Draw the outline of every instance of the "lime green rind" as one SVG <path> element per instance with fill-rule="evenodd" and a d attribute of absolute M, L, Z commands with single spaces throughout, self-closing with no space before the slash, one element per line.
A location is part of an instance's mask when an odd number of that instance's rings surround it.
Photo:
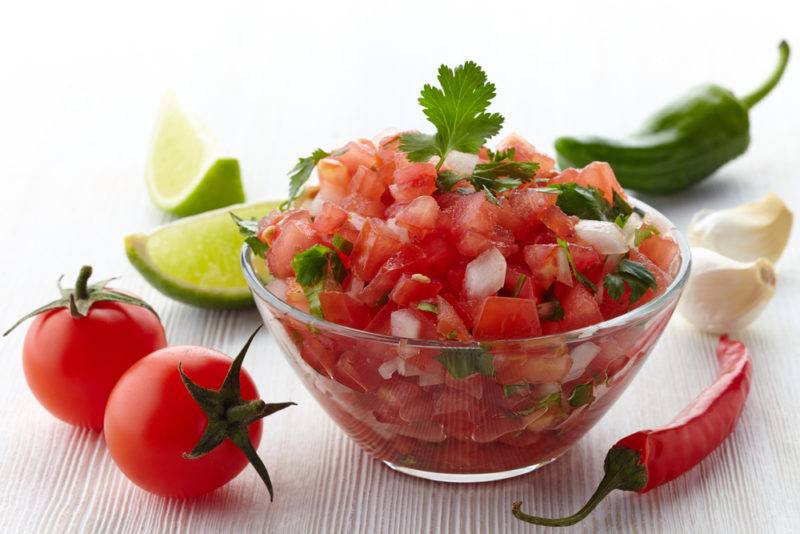
<path fill-rule="evenodd" d="M 158 207 L 167 212 L 181 217 L 193 215 L 220 208 L 244 202 L 246 197 L 241 179 L 240 167 L 237 159 L 229 158 L 217 159 L 208 169 L 193 191 L 178 203 L 174 205 L 163 202 L 162 198 L 154 192 L 152 183 L 148 183 L 151 198 Z"/>
<path fill-rule="evenodd" d="M 149 234 L 132 234 L 125 238 L 126 255 L 131 263 L 150 284 L 166 296 L 193 306 L 216 309 L 232 309 L 246 307 L 253 304 L 252 296 L 240 269 L 238 252 L 243 241 L 229 215 L 231 211 L 244 218 L 262 217 L 278 205 L 278 201 L 266 201 L 252 204 L 231 206 L 178 221 L 158 228 Z M 227 279 L 227 285 L 199 284 L 188 277 L 169 271 L 169 263 L 177 260 L 183 269 L 199 265 L 199 278 L 213 277 L 223 272 L 221 277 Z M 219 248 L 224 257 L 202 257 L 208 250 L 203 249 L 204 244 L 213 243 L 222 231 L 226 246 Z M 201 257 L 193 257 L 191 253 L 199 251 Z M 210 264 L 203 270 L 202 263 Z"/>

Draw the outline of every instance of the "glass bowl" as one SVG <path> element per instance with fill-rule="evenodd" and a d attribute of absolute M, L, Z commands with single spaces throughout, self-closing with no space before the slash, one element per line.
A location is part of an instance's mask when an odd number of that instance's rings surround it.
<path fill-rule="evenodd" d="M 675 278 L 664 293 L 624 315 L 579 330 L 534 338 L 485 341 L 468 343 L 399 338 L 362 331 L 325 321 L 293 308 L 266 289 L 266 267 L 254 266 L 248 246 L 243 247 L 241 258 L 243 271 L 260 313 L 301 381 L 342 430 L 367 452 L 397 471 L 432 480 L 452 482 L 474 482 L 498 480 L 528 473 L 558 458 L 594 425 L 627 387 L 665 328 L 675 308 L 689 272 L 690 252 L 684 237 L 672 227 L 671 234 L 679 244 L 681 259 Z M 666 221 L 658 212 L 638 200 L 633 204 Z M 461 376 L 476 368 L 482 372 Z"/>

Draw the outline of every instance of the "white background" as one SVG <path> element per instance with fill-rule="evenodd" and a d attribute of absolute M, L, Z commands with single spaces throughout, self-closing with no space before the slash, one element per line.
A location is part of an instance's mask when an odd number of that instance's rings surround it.
<path fill-rule="evenodd" d="M 696 83 L 715 80 L 741 94 L 756 86 L 773 68 L 778 40 L 786 37 L 800 55 L 800 18 L 796 2 L 565 2 L 428 2 L 280 2 L 234 3 L 5 2 L 0 9 L 0 253 L 3 281 L 0 327 L 55 296 L 54 283 L 59 272 L 71 279 L 81 264 L 92 263 L 99 275 L 123 275 L 119 284 L 144 296 L 161 312 L 171 342 L 203 344 L 234 353 L 259 319 L 254 312 L 207 312 L 173 302 L 151 289 L 125 260 L 121 237 L 170 220 L 151 206 L 143 184 L 144 159 L 158 102 L 168 86 L 207 123 L 231 155 L 240 158 L 249 199 L 282 196 L 286 173 L 297 157 L 390 127 L 427 128 L 415 97 L 440 64 L 475 59 L 499 88 L 493 109 L 507 116 L 506 131 L 519 131 L 546 152 L 559 134 L 586 132 L 621 134 L 635 127 L 650 111 Z M 398 475 L 367 457 L 343 436 L 302 388 L 267 335 L 257 341 L 247 363 L 267 401 L 294 400 L 301 404 L 269 419 L 260 451 L 271 470 L 277 494 L 271 505 L 255 473 L 248 469 L 226 488 L 194 501 L 165 500 L 143 493 L 121 476 L 105 451 L 102 436 L 57 422 L 39 407 L 25 386 L 20 360 L 24 328 L 0 341 L 0 532 L 203 532 L 533 532 L 509 516 L 510 502 L 521 498 L 529 511 L 555 515 L 571 513 L 590 493 L 599 479 L 604 451 L 622 435 L 667 421 L 714 377 L 713 340 L 676 317 L 632 386 L 597 427 L 559 461 L 530 476 L 499 483 L 463 486 L 435 484 Z M 720 449 L 689 474 L 644 496 L 615 493 L 575 532 L 800 532 L 800 462 L 798 334 L 798 231 L 778 266 L 778 295 L 760 319 L 740 335 L 754 352 L 754 386 L 739 427 Z M 747 154 L 698 187 L 673 197 L 644 197 L 684 227 L 697 208 L 729 206 L 775 190 L 796 210 L 800 205 L 800 59 L 794 58 L 778 90 L 751 112 L 753 141 Z"/>

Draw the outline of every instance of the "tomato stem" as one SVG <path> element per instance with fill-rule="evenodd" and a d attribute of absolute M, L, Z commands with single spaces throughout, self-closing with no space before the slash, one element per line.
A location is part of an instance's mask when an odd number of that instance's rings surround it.
<path fill-rule="evenodd" d="M 257 472 L 267 488 L 271 501 L 273 497 L 273 487 L 266 467 L 251 443 L 248 430 L 250 424 L 271 414 L 295 404 L 291 402 L 275 403 L 265 403 L 262 399 L 246 400 L 242 399 L 240 391 L 240 376 L 242 363 L 251 343 L 262 326 L 258 326 L 232 363 L 221 386 L 216 390 L 202 387 L 192 381 L 183 371 L 182 364 L 177 367 L 182 380 L 189 393 L 208 418 L 206 429 L 192 450 L 182 456 L 187 459 L 198 458 L 210 452 L 227 439 L 231 440 L 242 452 Z"/>
<path fill-rule="evenodd" d="M 92 267 L 88 265 L 84 265 L 80 270 L 80 271 L 75 284 L 74 291 L 75 298 L 79 300 L 84 300 L 89 298 L 89 294 L 88 281 L 91 276 L 93 271 Z"/>

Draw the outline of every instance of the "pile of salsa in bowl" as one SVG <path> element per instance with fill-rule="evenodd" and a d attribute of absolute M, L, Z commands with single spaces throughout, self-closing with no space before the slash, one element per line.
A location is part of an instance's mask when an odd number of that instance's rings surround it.
<path fill-rule="evenodd" d="M 304 384 L 340 427 L 369 453 L 401 472 L 436 480 L 468 482 L 499 479 L 524 473 L 555 459 L 591 428 L 627 386 L 670 319 L 688 272 L 688 246 L 664 217 L 643 203 L 627 197 L 607 163 L 595 162 L 582 169 L 555 170 L 554 161 L 516 134 L 505 138 L 491 151 L 481 141 L 474 152 L 419 150 L 434 137 L 408 131 L 371 141 L 360 139 L 332 152 L 318 151 L 295 167 L 293 204 L 256 222 L 238 221 L 249 237 L 242 255 L 243 270 L 261 314 Z M 315 167 L 320 185 L 297 191 Z"/>

